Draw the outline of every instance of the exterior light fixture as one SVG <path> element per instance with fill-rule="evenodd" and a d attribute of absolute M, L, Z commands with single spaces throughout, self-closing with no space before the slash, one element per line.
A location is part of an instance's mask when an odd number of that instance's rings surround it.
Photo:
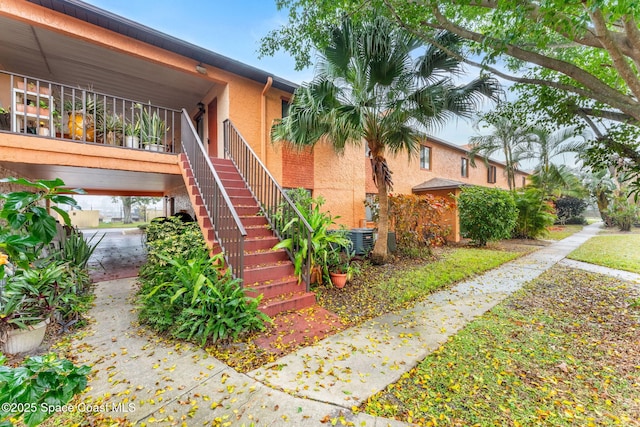
<path fill-rule="evenodd" d="M 199 73 L 205 75 L 207 74 L 207 70 L 202 64 L 198 64 L 197 66 L 196 64 L 195 70 Z"/>

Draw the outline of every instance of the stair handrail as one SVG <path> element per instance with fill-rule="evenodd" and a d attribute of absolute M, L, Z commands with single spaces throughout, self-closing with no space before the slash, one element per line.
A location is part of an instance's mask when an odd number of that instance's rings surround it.
<path fill-rule="evenodd" d="M 224 123 L 224 147 L 225 157 L 231 160 L 239 170 L 242 177 L 252 194 L 259 202 L 261 210 L 275 234 L 281 240 L 291 238 L 292 245 L 291 249 L 286 249 L 289 257 L 295 264 L 297 255 L 306 250 L 306 261 L 302 267 L 301 276 L 306 285 L 306 290 L 309 291 L 311 278 L 312 235 L 313 229 L 289 197 L 237 129 L 228 118 Z M 295 218 L 296 225 L 290 224 L 284 232 L 283 228 Z M 301 244 L 302 240 L 306 240 L 306 249 Z"/>
<path fill-rule="evenodd" d="M 196 131 L 186 110 L 182 108 L 182 130 L 182 149 L 192 170 L 193 176 L 209 218 L 212 223 L 216 239 L 224 255 L 227 265 L 231 267 L 231 272 L 235 278 L 243 279 L 244 265 L 244 244 L 247 233 L 210 159 Z"/>

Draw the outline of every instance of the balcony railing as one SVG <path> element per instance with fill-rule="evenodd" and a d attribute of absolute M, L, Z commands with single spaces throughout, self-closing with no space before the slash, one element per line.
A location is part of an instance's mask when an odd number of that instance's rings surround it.
<path fill-rule="evenodd" d="M 182 123 L 184 130 L 182 141 L 183 151 L 187 158 L 209 218 L 213 224 L 216 240 L 219 244 L 224 254 L 226 262 L 231 268 L 234 277 L 243 279 L 244 261 L 244 244 L 247 233 L 231 201 L 200 140 L 186 111 L 182 111 Z"/>
<path fill-rule="evenodd" d="M 0 88 L 8 86 L 10 93 L 0 94 L 0 100 L 5 99 L 8 105 L 0 105 L 5 111 L 0 111 L 0 131 L 6 131 L 22 134 L 36 135 L 82 143 L 111 145 L 125 148 L 163 152 L 176 152 L 179 148 L 181 120 L 179 111 L 133 100 L 113 96 L 86 89 L 68 86 L 49 81 L 36 79 L 31 77 L 0 71 Z"/>
<path fill-rule="evenodd" d="M 312 248 L 311 236 L 314 231 L 309 224 L 285 192 L 230 121 L 226 120 L 224 124 L 224 144 L 225 156 L 233 161 L 240 172 L 252 193 L 261 205 L 261 209 L 272 229 L 280 240 L 291 239 L 292 245 L 291 249 L 286 249 L 291 260 L 295 263 L 295 258 L 303 253 L 304 264 L 301 269 L 302 280 L 306 283 L 307 291 L 310 287 L 310 275 Z M 286 226 L 292 221 L 293 226 Z"/>

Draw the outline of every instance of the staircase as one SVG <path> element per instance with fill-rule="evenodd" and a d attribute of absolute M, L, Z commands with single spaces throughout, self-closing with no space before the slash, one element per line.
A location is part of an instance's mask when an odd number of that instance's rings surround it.
<path fill-rule="evenodd" d="M 244 268 L 243 272 L 244 284 L 248 296 L 264 295 L 259 309 L 270 317 L 283 312 L 303 309 L 315 304 L 315 294 L 306 291 L 306 286 L 299 283 L 294 274 L 294 267 L 285 251 L 272 249 L 279 241 L 270 229 L 266 218 L 260 214 L 260 208 L 232 161 L 227 159 L 211 158 L 212 163 L 247 233 L 244 242 Z M 207 243 L 213 252 L 219 252 L 220 248 L 216 241 L 213 226 L 207 214 L 186 158 L 182 155 L 180 163 L 187 188 L 197 219 Z"/>

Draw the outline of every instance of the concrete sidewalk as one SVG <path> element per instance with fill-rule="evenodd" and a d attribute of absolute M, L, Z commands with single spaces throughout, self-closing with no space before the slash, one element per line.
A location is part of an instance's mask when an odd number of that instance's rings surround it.
<path fill-rule="evenodd" d="M 331 425 L 330 420 L 341 417 L 357 426 L 400 426 L 405 424 L 392 420 L 353 413 L 351 409 L 398 379 L 475 317 L 484 313 L 527 282 L 535 278 L 561 260 L 570 252 L 598 232 L 600 224 L 587 226 L 579 233 L 447 290 L 435 293 L 427 300 L 410 309 L 386 315 L 332 336 L 247 374 L 238 373 L 199 348 L 186 344 L 170 345 L 137 327 L 135 310 L 128 300 L 133 291 L 134 279 L 125 279 L 99 283 L 97 288 L 96 305 L 90 314 L 95 318 L 91 333 L 74 343 L 80 362 L 92 365 L 94 373 L 85 396 L 115 418 L 126 418 L 128 422 L 164 425 L 225 425 L 268 426 L 273 425 L 312 426 Z"/>

